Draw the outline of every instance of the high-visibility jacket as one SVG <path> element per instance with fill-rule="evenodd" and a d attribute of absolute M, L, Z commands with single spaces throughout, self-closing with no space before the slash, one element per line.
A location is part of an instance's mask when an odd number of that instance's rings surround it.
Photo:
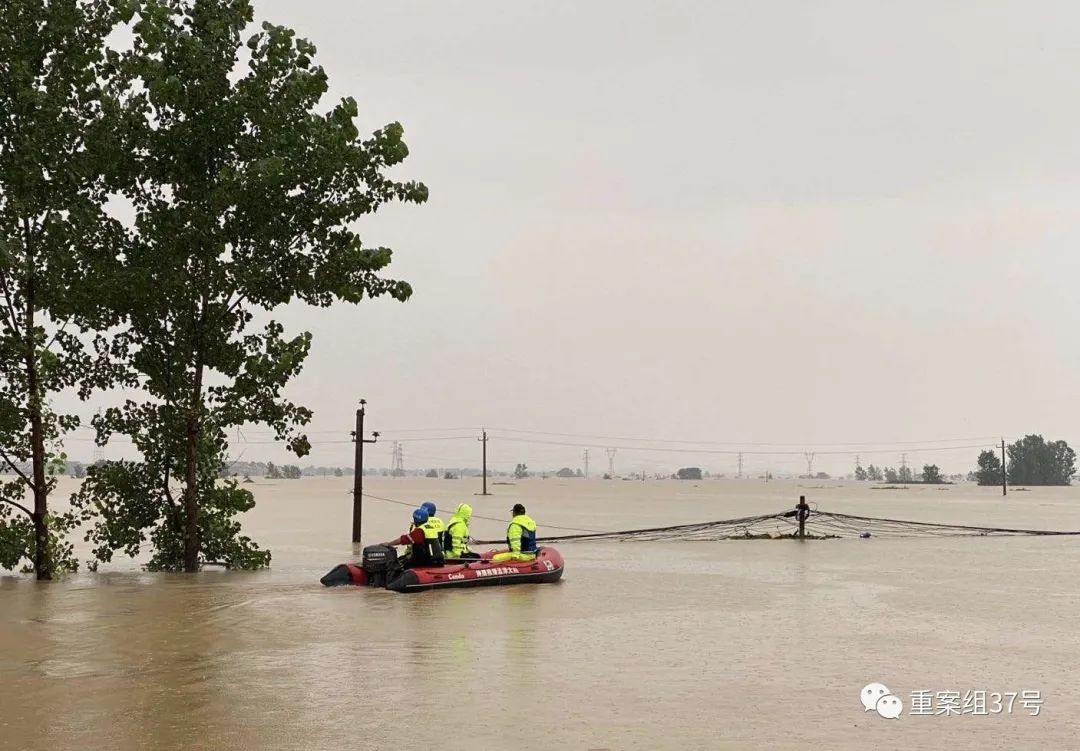
<path fill-rule="evenodd" d="M 442 522 L 435 517 L 419 527 L 424 531 L 424 543 L 414 543 L 411 548 L 412 565 L 431 566 L 439 566 L 444 565 L 444 553 L 441 543 L 441 530 Z"/>
<path fill-rule="evenodd" d="M 525 514 L 521 514 L 514 517 L 508 526 L 506 539 L 509 552 L 516 553 L 530 553 L 535 554 L 537 549 L 536 538 L 537 525 L 535 521 Z"/>
<path fill-rule="evenodd" d="M 450 521 L 444 533 L 443 545 L 446 556 L 452 558 L 457 558 L 470 552 L 468 541 L 470 532 L 468 522 L 465 518 L 455 515 Z"/>

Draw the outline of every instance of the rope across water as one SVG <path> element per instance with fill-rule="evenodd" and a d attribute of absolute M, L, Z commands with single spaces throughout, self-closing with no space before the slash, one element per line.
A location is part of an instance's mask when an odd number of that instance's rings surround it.
<path fill-rule="evenodd" d="M 550 529 L 572 533 L 560 535 L 543 535 L 540 540 L 547 543 L 564 543 L 584 541 L 713 541 L 743 539 L 782 539 L 796 537 L 798 527 L 798 509 L 776 513 L 713 521 L 614 531 L 592 530 L 541 523 L 541 531 Z M 1045 530 L 947 524 L 862 516 L 811 509 L 805 525 L 807 539 L 829 539 L 863 537 L 1007 536 L 1080 536 L 1080 531 Z M 413 507 L 415 503 L 364 494 L 366 498 Z M 478 545 L 498 545 L 504 540 L 475 540 Z M 506 519 L 474 515 L 473 518 L 505 523 Z"/>

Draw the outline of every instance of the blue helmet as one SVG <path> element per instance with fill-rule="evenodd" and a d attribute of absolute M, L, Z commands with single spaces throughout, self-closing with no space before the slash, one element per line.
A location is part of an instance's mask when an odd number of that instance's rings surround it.
<path fill-rule="evenodd" d="M 437 512 L 436 504 L 432 501 L 427 501 L 420 505 L 420 508 L 426 511 L 429 518 L 435 516 Z"/>
<path fill-rule="evenodd" d="M 414 510 L 412 517 L 414 525 L 419 526 L 425 524 L 429 519 L 429 514 L 425 508 L 421 507 Z"/>

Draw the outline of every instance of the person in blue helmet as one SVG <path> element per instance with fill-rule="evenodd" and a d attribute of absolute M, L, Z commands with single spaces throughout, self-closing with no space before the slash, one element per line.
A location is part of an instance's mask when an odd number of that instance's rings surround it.
<path fill-rule="evenodd" d="M 441 540 L 446 527 L 442 520 L 436 514 L 438 510 L 434 501 L 428 500 L 421 504 L 420 508 L 425 510 L 428 514 L 428 520 L 427 524 L 436 531 Z"/>
<path fill-rule="evenodd" d="M 413 523 L 409 532 L 392 541 L 383 543 L 388 546 L 409 545 L 409 555 L 401 561 L 402 568 L 440 566 L 444 565 L 444 555 L 439 534 L 429 522 L 430 518 L 427 511 L 422 507 L 413 511 L 412 517 Z"/>

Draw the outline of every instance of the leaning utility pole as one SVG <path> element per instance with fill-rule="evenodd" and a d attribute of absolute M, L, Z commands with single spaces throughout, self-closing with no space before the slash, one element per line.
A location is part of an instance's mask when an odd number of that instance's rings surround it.
<path fill-rule="evenodd" d="M 362 519 L 363 478 L 364 471 L 363 462 L 363 447 L 365 443 L 376 443 L 379 432 L 373 432 L 371 439 L 363 439 L 365 408 L 366 400 L 360 399 L 360 407 L 356 412 L 356 429 L 352 433 L 353 439 L 356 444 L 354 462 L 353 518 L 352 529 L 352 541 L 355 547 L 361 543 Z"/>
<path fill-rule="evenodd" d="M 485 429 L 482 429 L 482 438 L 476 439 L 482 443 L 482 454 L 483 458 L 482 471 L 482 491 L 481 495 L 485 496 L 490 495 L 487 491 L 487 487 L 486 483 L 487 477 L 486 446 L 488 439 Z"/>

